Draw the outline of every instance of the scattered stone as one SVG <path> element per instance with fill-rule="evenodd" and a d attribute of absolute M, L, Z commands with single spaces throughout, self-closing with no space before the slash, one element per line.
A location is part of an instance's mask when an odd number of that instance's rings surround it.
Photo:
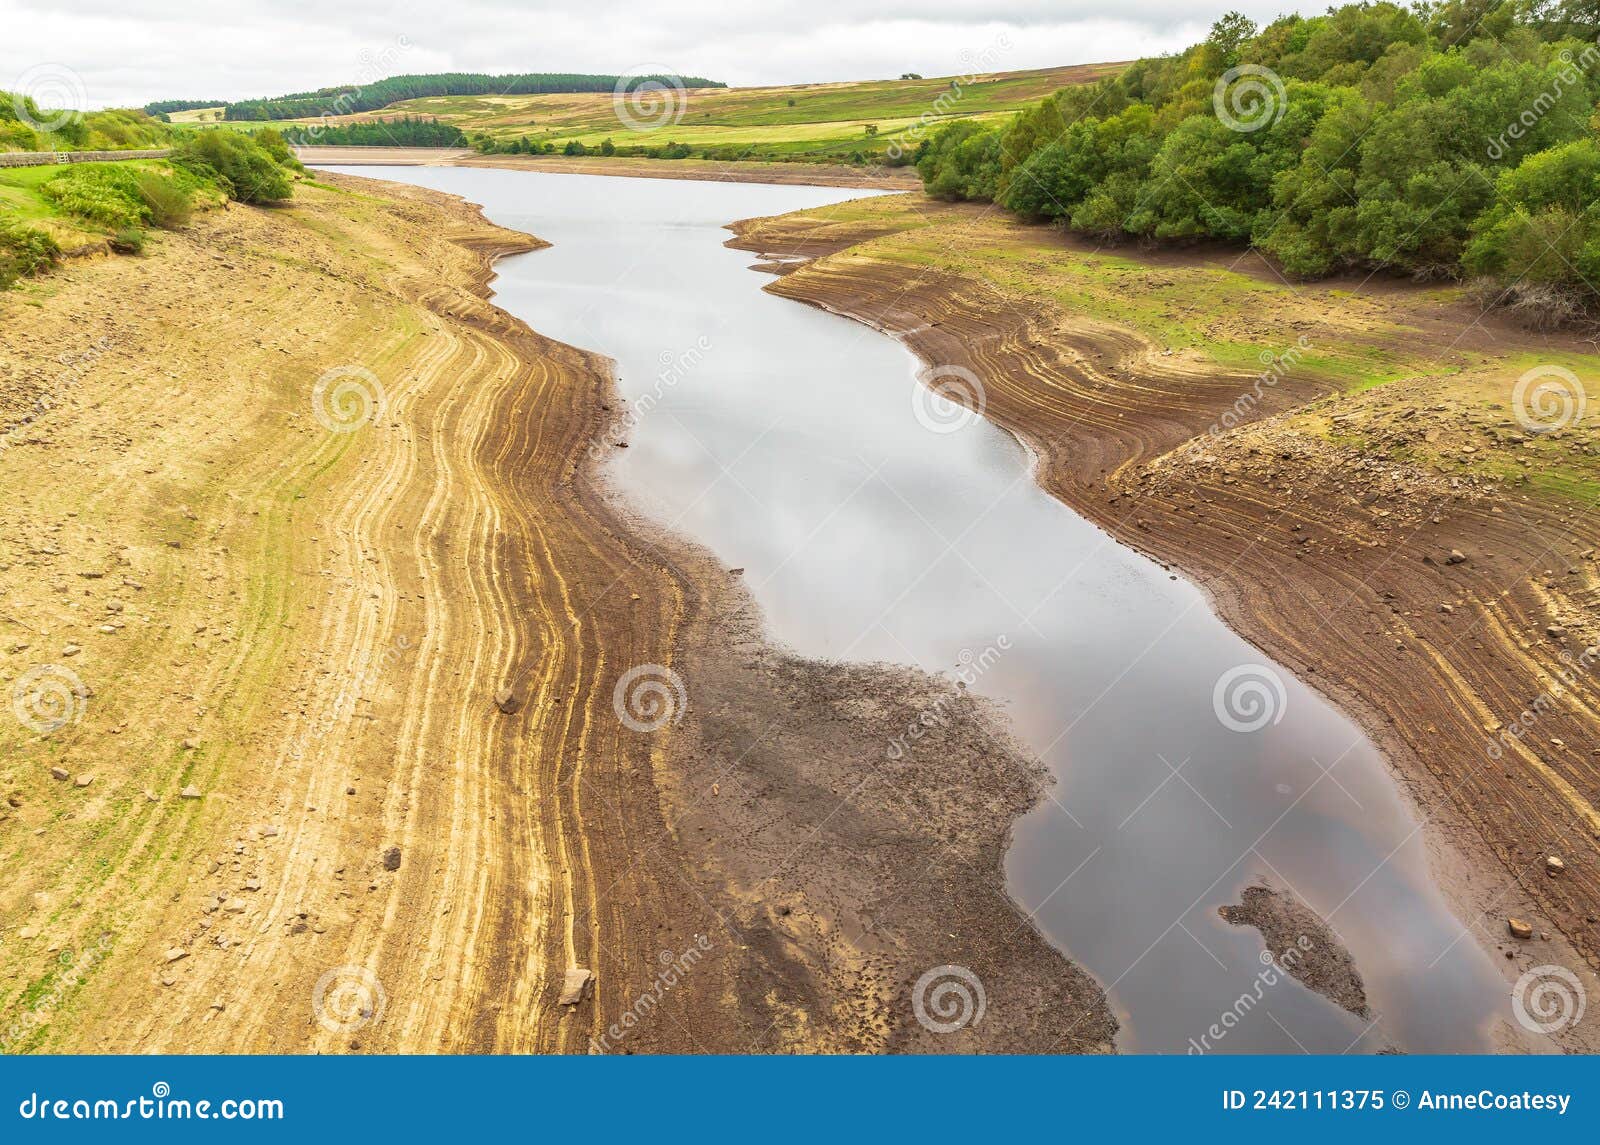
<path fill-rule="evenodd" d="M 84 788 L 88 786 L 93 782 L 94 775 L 79 775 L 74 781 L 74 785 L 79 788 Z"/>
<path fill-rule="evenodd" d="M 1566 634 L 1566 629 L 1559 625 L 1551 625 L 1546 628 L 1546 635 L 1555 640 L 1560 640 L 1564 638 Z"/>
<path fill-rule="evenodd" d="M 1514 918 L 1508 918 L 1508 930 L 1513 937 L 1522 940 L 1532 939 L 1534 931 L 1530 924 L 1520 919 Z"/>
<path fill-rule="evenodd" d="M 202 798 L 202 793 L 195 785 L 187 785 L 180 793 L 180 797 L 184 799 L 198 799 Z"/>
<path fill-rule="evenodd" d="M 165 955 L 165 962 L 170 964 L 188 957 L 188 953 L 184 948 L 174 947 L 168 950 Z"/>
<path fill-rule="evenodd" d="M 269 824 L 261 828 L 260 837 L 264 839 L 273 838 L 277 837 L 280 833 L 280 828 L 276 825 Z"/>
<path fill-rule="evenodd" d="M 1565 869 L 1565 862 L 1558 856 L 1554 855 L 1549 855 L 1546 859 L 1545 864 L 1548 874 L 1555 875 L 1562 873 Z"/>
<path fill-rule="evenodd" d="M 562 990 L 557 1004 L 575 1006 L 583 1001 L 588 992 L 593 980 L 593 973 L 586 968 L 576 967 L 569 967 L 565 972 Z"/>
<path fill-rule="evenodd" d="M 521 708 L 521 702 L 512 689 L 508 687 L 498 690 L 494 698 L 494 703 L 503 714 L 513 714 Z"/>
<path fill-rule="evenodd" d="M 1452 549 L 1446 558 L 1446 564 L 1453 565 L 1464 563 L 1467 559 L 1466 555 L 1459 550 Z"/>
<path fill-rule="evenodd" d="M 230 913 L 242 913 L 247 909 L 247 905 L 242 899 L 236 898 L 231 898 L 223 906 L 224 911 Z"/>
<path fill-rule="evenodd" d="M 729 570 L 729 575 L 734 576 L 742 576 L 745 572 L 745 568 L 741 567 L 736 567 Z"/>
<path fill-rule="evenodd" d="M 64 781 L 68 779 L 70 775 L 68 770 L 59 766 L 51 766 L 50 773 L 53 778 L 59 781 Z"/>
<path fill-rule="evenodd" d="M 14 809 L 20 809 L 23 805 L 23 799 L 20 793 L 14 792 L 7 796 L 7 804 Z"/>
<path fill-rule="evenodd" d="M 76 644 L 68 644 L 62 647 L 61 655 L 64 657 L 72 657 L 78 655 L 82 650 L 80 646 Z"/>
<path fill-rule="evenodd" d="M 383 853 L 382 862 L 384 869 L 391 872 L 398 870 L 401 864 L 401 849 L 397 846 L 392 846 Z"/>

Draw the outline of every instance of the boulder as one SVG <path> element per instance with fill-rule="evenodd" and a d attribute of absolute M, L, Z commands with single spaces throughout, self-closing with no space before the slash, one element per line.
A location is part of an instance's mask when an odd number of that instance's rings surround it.
<path fill-rule="evenodd" d="M 499 689 L 494 698 L 494 701 L 498 709 L 505 714 L 513 714 L 521 708 L 521 701 L 510 687 Z"/>
<path fill-rule="evenodd" d="M 1532 926 L 1525 921 L 1515 918 L 1508 918 L 1508 930 L 1512 936 L 1521 940 L 1528 940 L 1532 938 L 1534 932 Z"/>
<path fill-rule="evenodd" d="M 593 980 L 593 974 L 589 969 L 578 967 L 570 967 L 566 970 L 558 1004 L 574 1006 L 582 1002 L 588 993 Z"/>

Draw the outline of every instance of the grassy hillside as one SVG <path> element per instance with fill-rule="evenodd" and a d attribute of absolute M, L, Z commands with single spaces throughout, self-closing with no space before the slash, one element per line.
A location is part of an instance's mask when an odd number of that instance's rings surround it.
<path fill-rule="evenodd" d="M 458 127 L 488 148 L 503 150 L 520 145 L 560 152 L 575 144 L 593 152 L 609 140 L 622 155 L 678 144 L 701 158 L 844 159 L 881 160 L 898 150 L 911 152 L 928 124 L 959 118 L 987 121 L 1031 105 L 1061 87 L 1091 82 L 1119 71 L 1123 65 L 1110 63 L 981 75 L 970 79 L 946 77 L 747 88 L 691 88 L 661 91 L 653 103 L 647 95 L 623 117 L 610 91 L 556 94 L 448 96 L 407 100 L 374 112 L 338 118 L 335 122 L 369 120 L 404 115 L 433 117 Z"/>

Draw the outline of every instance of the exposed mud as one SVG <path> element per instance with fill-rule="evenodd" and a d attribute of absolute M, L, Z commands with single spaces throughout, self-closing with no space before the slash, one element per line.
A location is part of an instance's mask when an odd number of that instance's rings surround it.
<path fill-rule="evenodd" d="M 1239 904 L 1219 907 L 1218 916 L 1232 925 L 1253 927 L 1260 933 L 1274 963 L 1302 983 L 1363 1020 L 1371 1016 L 1362 976 L 1340 938 L 1328 923 L 1288 891 L 1258 884 L 1245 888 Z"/>
<path fill-rule="evenodd" d="M 0 679 L 8 692 L 32 667 L 69 665 L 84 694 L 59 728 L 5 721 L 1 835 L 12 861 L 1 891 L 0 994 L 8 1009 L 6 1049 L 121 1052 L 492 1052 L 1049 1049 L 1070 1025 L 1075 1049 L 1108 1049 L 1114 1024 L 1097 987 L 1043 941 L 1003 892 L 1000 864 L 1011 820 L 1039 796 L 1039 771 L 998 742 L 978 704 L 951 696 L 946 720 L 900 762 L 882 758 L 890 731 L 945 692 L 915 673 L 804 663 L 764 644 L 747 604 L 694 547 L 639 530 L 585 459 L 613 404 L 608 362 L 542 337 L 486 302 L 493 257 L 537 244 L 486 223 L 471 206 L 433 192 L 320 173 L 288 209 L 219 211 L 160 241 L 147 259 L 75 260 L 29 297 L 0 296 L 0 385 L 11 433 L 0 456 L 8 547 L 0 563 Z M 643 732 L 619 720 L 615 691 L 629 669 L 654 666 L 694 680 L 679 722 Z M 952 964 L 976 976 L 985 1001 L 946 1035 L 918 1021 L 911 990 L 925 972 Z M 318 382 L 348 381 L 370 401 L 317 406 Z"/>
<path fill-rule="evenodd" d="M 1494 950 L 1509 979 L 1540 963 L 1600 966 L 1600 681 L 1593 670 L 1600 596 L 1600 521 L 1586 502 L 1537 494 L 1528 483 L 1485 476 L 1482 452 L 1523 448 L 1503 405 L 1476 404 L 1443 372 L 1365 391 L 1324 414 L 1318 402 L 1334 388 L 1301 372 L 1270 383 L 1167 350 L 1126 327 L 1036 301 L 988 277 L 874 256 L 873 239 L 895 232 L 883 219 L 829 221 L 804 214 L 739 223 L 730 242 L 784 273 L 768 289 L 855 318 L 899 337 L 927 363 L 970 368 L 982 383 L 987 414 L 1036 452 L 1041 485 L 1120 540 L 1195 578 L 1229 624 L 1357 718 L 1382 746 L 1417 809 L 1439 883 L 1464 921 L 1463 938 Z M 1429 293 L 1385 285 L 1380 301 L 1343 301 L 1335 288 L 1258 319 L 1270 346 L 1291 345 L 1300 332 L 1319 338 L 1362 338 L 1366 312 L 1382 313 L 1442 352 L 1464 340 L 1510 353 L 1540 348 L 1531 337 Z M 1004 270 L 1048 260 L 1064 243 L 1051 232 L 995 222 L 984 238 L 1017 257 Z M 923 201 L 911 225 L 956 235 L 992 224 L 984 211 Z M 1527 917 L 1549 939 L 1520 944 L 1506 935 L 1507 916 Z M 1344 417 L 1332 435 L 1308 432 L 1307 418 Z M 1593 427 L 1583 426 L 1573 450 L 1593 452 Z M 1573 1045 L 1593 1035 L 1580 1027 L 1560 1034 Z M 1546 869 L 1549 853 L 1567 860 L 1558 877 Z M 1429 465 L 1412 458 L 1406 444 L 1427 449 Z M 1342 436 L 1362 441 L 1361 450 L 1339 448 Z"/>

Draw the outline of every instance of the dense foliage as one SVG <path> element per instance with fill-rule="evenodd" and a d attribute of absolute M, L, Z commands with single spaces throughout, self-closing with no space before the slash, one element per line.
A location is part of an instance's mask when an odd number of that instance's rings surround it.
<path fill-rule="evenodd" d="M 170 140 L 173 129 L 141 110 L 121 109 L 71 113 L 39 108 L 31 97 L 0 91 L 0 151 L 77 150 L 121 150 L 165 147 Z"/>
<path fill-rule="evenodd" d="M 230 130 L 212 129 L 189 134 L 173 153 L 172 161 L 175 166 L 200 179 L 218 186 L 230 198 L 250 204 L 268 204 L 288 199 L 292 194 L 292 173 L 302 170 L 283 137 L 273 130 L 265 129 L 249 135 Z"/>
<path fill-rule="evenodd" d="M 288 127 L 284 132 L 285 139 L 294 145 L 353 146 L 460 147 L 468 146 L 467 137 L 459 128 L 430 118 L 407 117 L 359 123 Z"/>
<path fill-rule="evenodd" d="M 442 74 L 397 76 L 370 83 L 339 86 L 269 98 L 227 103 L 225 118 L 237 121 L 277 120 L 348 114 L 377 110 L 403 100 L 432 97 L 613 91 L 625 78 L 631 85 L 656 80 L 691 87 L 723 87 L 727 85 L 700 77 L 598 75 L 543 73 L 492 75 L 474 73 L 448 73 Z M 169 100 L 147 105 L 146 111 L 162 113 L 217 105 L 200 101 Z"/>
<path fill-rule="evenodd" d="M 0 217 L 0 289 L 7 289 L 20 278 L 48 267 L 60 257 L 60 248 L 53 238 L 37 229 Z"/>
<path fill-rule="evenodd" d="M 1420 276 L 1486 275 L 1507 285 L 1535 283 L 1600 299 L 1600 154 L 1594 105 L 1600 93 L 1600 6 L 1589 0 L 1450 0 L 1404 7 L 1388 2 L 1353 3 L 1316 17 L 1285 16 L 1260 29 L 1234 12 L 1218 21 L 1207 40 L 1175 56 L 1144 60 L 1095 85 L 1064 89 L 997 129 L 966 121 L 945 127 L 922 145 L 916 162 L 929 192 L 942 198 L 992 200 L 1020 214 L 1100 237 L 1182 241 L 1208 239 L 1254 244 L 1294 276 L 1313 277 L 1348 268 L 1389 268 Z"/>

